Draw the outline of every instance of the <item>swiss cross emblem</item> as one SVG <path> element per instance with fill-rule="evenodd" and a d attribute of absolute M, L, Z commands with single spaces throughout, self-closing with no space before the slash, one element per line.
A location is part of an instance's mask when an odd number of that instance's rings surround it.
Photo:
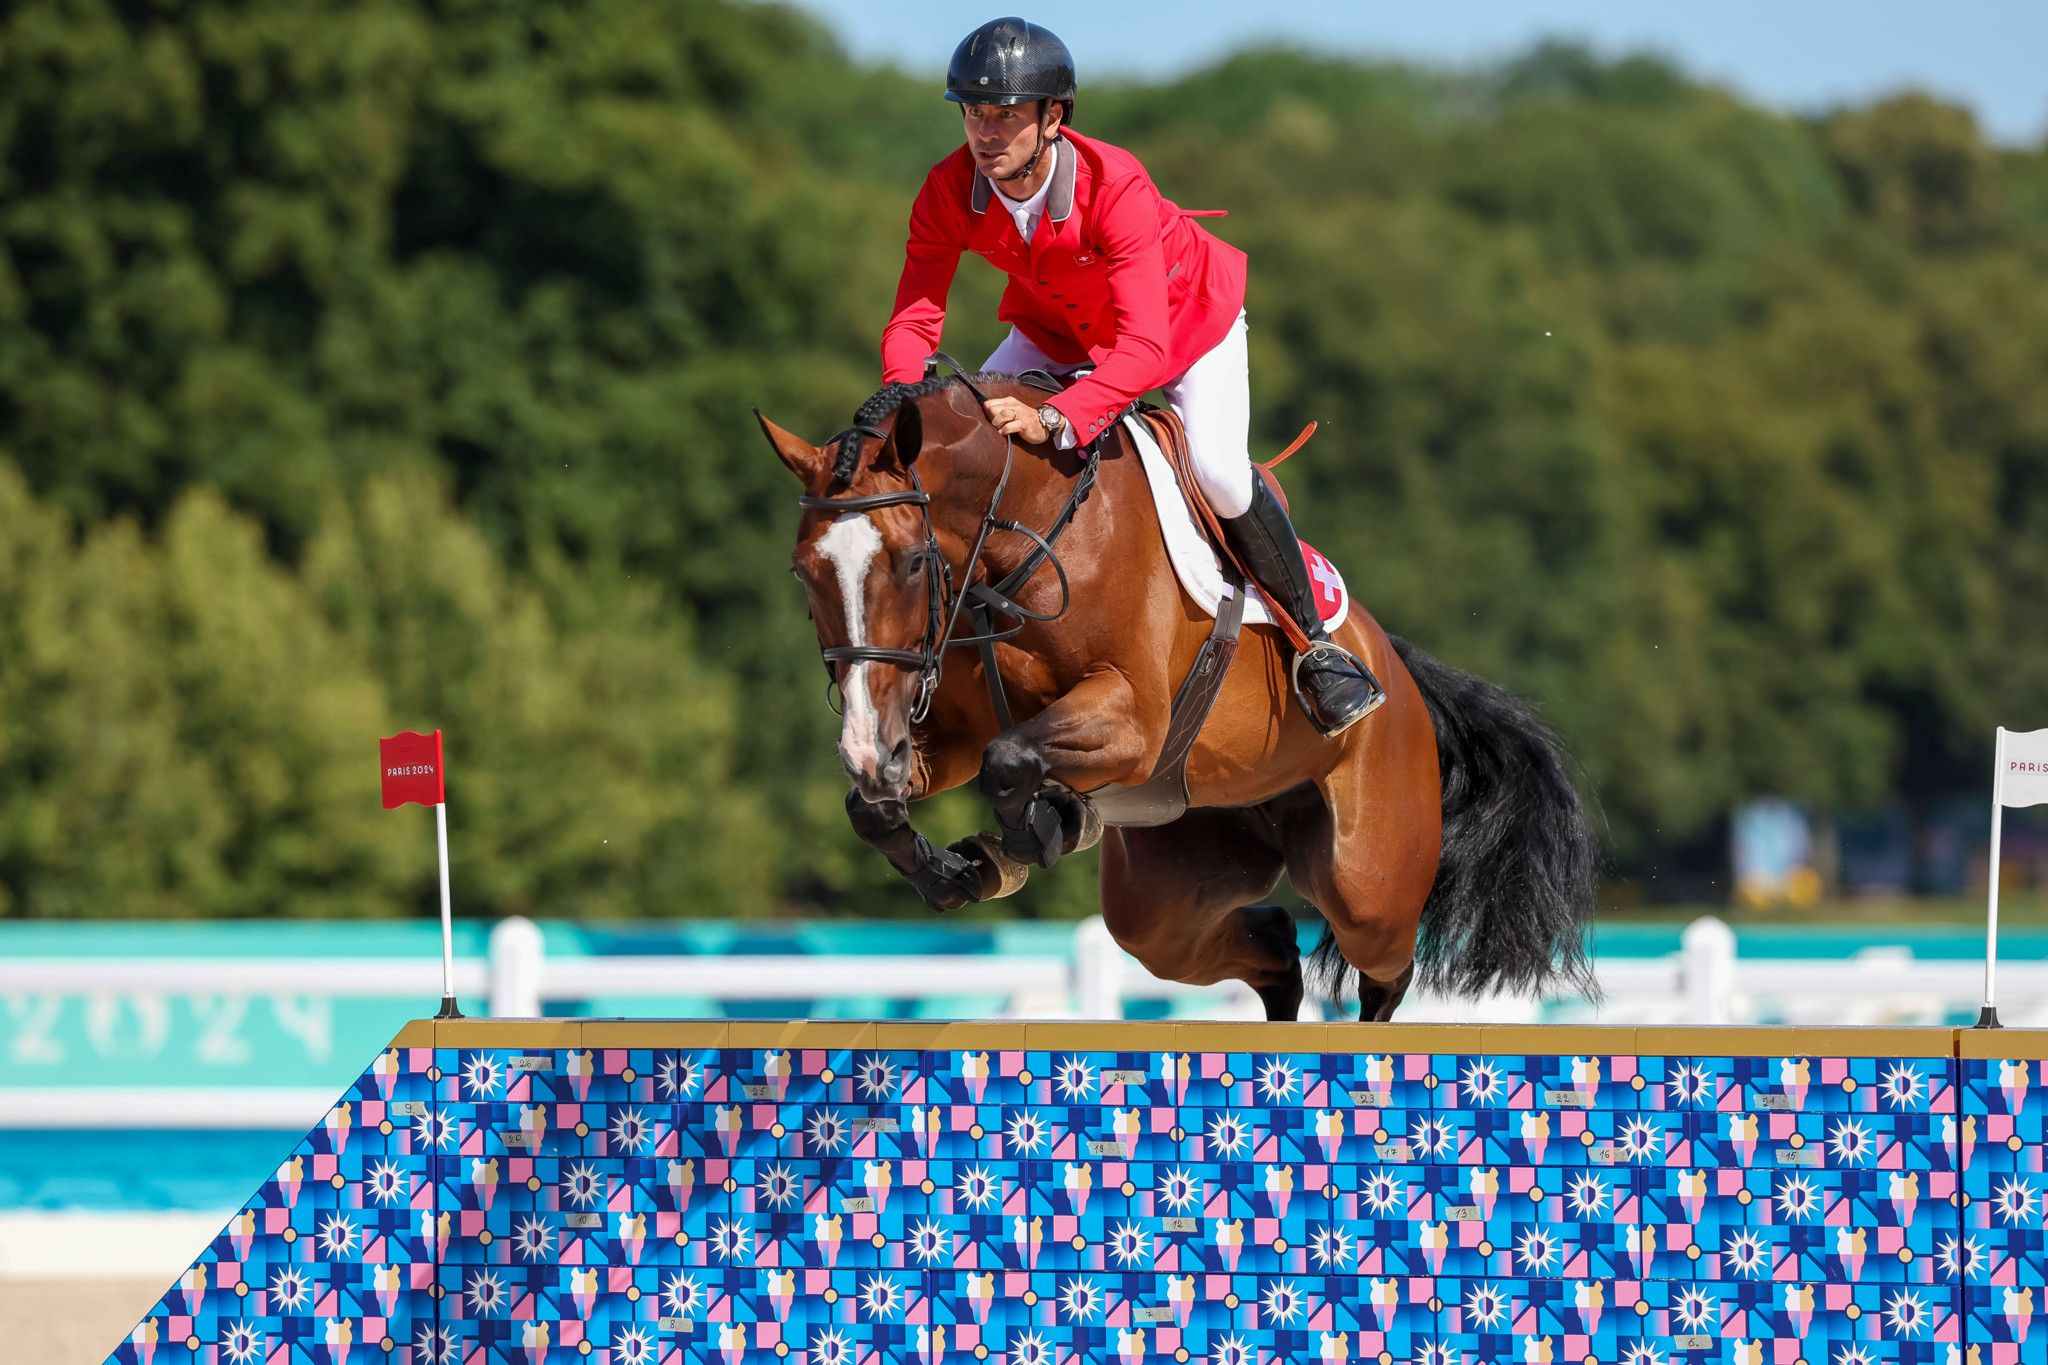
<path fill-rule="evenodd" d="M 1310 578 L 1319 614 L 1325 623 L 1333 625 L 1344 617 L 1348 609 L 1348 595 L 1343 579 L 1333 564 L 1314 547 L 1302 540 L 1300 547 Z"/>

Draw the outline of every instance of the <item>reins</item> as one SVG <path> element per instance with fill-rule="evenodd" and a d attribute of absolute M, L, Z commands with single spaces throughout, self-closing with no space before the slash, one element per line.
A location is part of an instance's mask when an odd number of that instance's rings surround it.
<path fill-rule="evenodd" d="M 1013 717 L 997 667 L 995 645 L 1015 637 L 1031 623 L 1055 620 L 1071 606 L 1071 586 L 1054 547 L 1093 488 L 1099 470 L 1100 442 L 1090 443 L 1062 510 L 1044 534 L 999 514 L 1014 461 L 1015 439 L 1005 435 L 1002 469 L 961 574 L 968 584 L 956 594 L 952 569 L 937 541 L 930 510 L 931 499 L 913 465 L 910 470 L 912 489 L 857 495 L 801 495 L 798 500 L 803 508 L 845 514 L 907 504 L 920 507 L 923 533 L 918 555 L 927 562 L 928 620 L 924 638 L 916 650 L 864 645 L 831 646 L 820 650 L 829 674 L 836 683 L 835 663 L 878 662 L 919 669 L 918 694 L 909 714 L 913 725 L 926 718 L 938 687 L 948 649 L 977 648 L 1000 731 L 1012 728 Z M 971 581 L 992 533 L 1018 533 L 1035 543 L 1023 562 L 996 583 Z M 1059 585 L 1059 604 L 1044 613 L 1027 608 L 1015 599 L 1039 568 L 1050 563 Z M 988 400 L 955 359 L 939 351 L 931 363 L 946 365 L 984 408 Z M 890 434 L 866 423 L 855 423 L 847 432 L 886 441 Z M 964 613 L 974 633 L 955 637 Z M 998 628 L 997 617 L 1013 619 Z"/>

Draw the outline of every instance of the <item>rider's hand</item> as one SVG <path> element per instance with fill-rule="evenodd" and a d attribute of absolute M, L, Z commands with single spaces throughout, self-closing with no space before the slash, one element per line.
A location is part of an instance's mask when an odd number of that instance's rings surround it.
<path fill-rule="evenodd" d="M 986 413 L 999 432 L 1007 436 L 1013 435 L 1029 444 L 1040 444 L 1048 441 L 1048 434 L 1038 416 L 1036 408 L 1016 398 L 999 397 L 988 400 L 984 405 Z"/>

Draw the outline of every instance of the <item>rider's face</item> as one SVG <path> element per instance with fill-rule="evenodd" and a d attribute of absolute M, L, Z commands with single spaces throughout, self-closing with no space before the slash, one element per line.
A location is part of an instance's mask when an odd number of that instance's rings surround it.
<path fill-rule="evenodd" d="M 1057 124 L 1059 105 L 1033 102 L 1013 105 L 973 104 L 963 105 L 965 139 L 980 174 L 999 179 L 1023 169 L 1039 146 L 1039 137 Z M 1048 114 L 1042 126 L 1038 121 L 1042 107 Z"/>

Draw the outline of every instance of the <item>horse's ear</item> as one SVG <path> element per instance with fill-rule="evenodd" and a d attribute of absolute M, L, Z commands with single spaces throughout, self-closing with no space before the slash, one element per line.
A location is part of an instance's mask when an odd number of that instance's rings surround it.
<path fill-rule="evenodd" d="M 756 409 L 754 413 L 768 441 L 784 464 L 808 488 L 822 482 L 830 463 L 830 454 L 826 449 L 815 446 L 777 425 Z"/>
<path fill-rule="evenodd" d="M 907 468 L 917 460 L 923 442 L 921 409 L 917 402 L 905 402 L 896 409 L 891 444 L 898 465 Z"/>

